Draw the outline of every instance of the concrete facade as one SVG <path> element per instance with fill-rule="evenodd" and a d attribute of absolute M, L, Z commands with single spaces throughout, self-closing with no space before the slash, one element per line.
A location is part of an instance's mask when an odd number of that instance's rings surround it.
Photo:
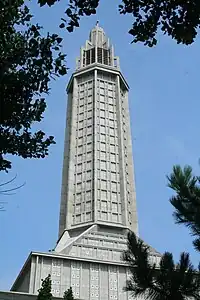
<path fill-rule="evenodd" d="M 51 273 L 52 281 L 52 292 L 55 297 L 62 297 L 65 290 L 72 286 L 74 295 L 77 299 L 92 300 L 127 300 L 131 298 L 129 294 L 122 291 L 129 274 L 127 266 L 121 259 L 122 252 L 126 247 L 126 238 L 128 230 L 133 230 L 138 236 L 138 227 L 134 173 L 128 99 L 128 85 L 120 70 L 119 59 L 114 56 L 114 50 L 101 27 L 97 24 L 90 34 L 90 38 L 80 52 L 80 57 L 77 61 L 77 67 L 69 82 L 67 89 L 68 99 L 62 183 L 59 228 L 59 238 L 54 251 L 47 253 L 31 253 L 14 284 L 11 290 L 28 293 L 36 294 L 41 284 L 41 280 Z M 151 256 L 152 262 L 158 264 L 161 255 L 151 248 Z"/>
<path fill-rule="evenodd" d="M 96 299 L 105 300 L 112 299 L 125 300 L 129 299 L 129 294 L 122 291 L 129 274 L 128 268 L 121 259 L 122 252 L 126 247 L 126 229 L 118 229 L 110 227 L 101 227 L 103 226 L 93 225 L 85 229 L 83 233 L 75 232 L 68 236 L 67 230 L 61 240 L 63 244 L 59 243 L 54 251 L 49 253 L 31 253 L 27 260 L 18 277 L 12 287 L 11 291 L 18 291 L 27 293 L 36 294 L 41 284 L 41 279 L 45 278 L 48 274 L 51 274 L 52 284 L 52 294 L 56 297 L 62 297 L 65 290 L 72 286 L 75 298 L 80 299 L 92 300 Z M 161 255 L 151 248 L 152 257 L 151 255 L 152 263 L 158 264 Z"/>
<path fill-rule="evenodd" d="M 104 224 L 112 226 L 122 226 L 133 230 L 137 235 L 138 229 L 134 175 L 133 169 L 132 148 L 128 102 L 128 85 L 120 72 L 119 59 L 114 56 L 114 50 L 104 32 L 102 28 L 97 25 L 90 33 L 90 40 L 86 42 L 86 46 L 81 49 L 80 57 L 77 61 L 77 68 L 70 81 L 68 87 L 68 102 L 63 171 L 62 191 L 61 200 L 59 230 L 59 238 L 65 229 L 69 230 L 82 227 L 93 224 Z"/>

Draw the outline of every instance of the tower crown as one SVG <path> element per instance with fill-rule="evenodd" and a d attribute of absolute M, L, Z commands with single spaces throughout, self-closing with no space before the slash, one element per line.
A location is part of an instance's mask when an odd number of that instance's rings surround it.
<path fill-rule="evenodd" d="M 97 21 L 96 25 L 91 31 L 89 36 L 89 40 L 93 47 L 97 46 L 98 47 L 103 48 L 108 50 L 109 48 L 109 40 L 106 35 L 102 27 L 99 26 L 99 21 Z"/>
<path fill-rule="evenodd" d="M 114 49 L 104 31 L 102 27 L 99 26 L 99 22 L 98 20 L 95 26 L 91 31 L 89 35 L 89 40 L 86 41 L 85 47 L 81 47 L 80 56 L 77 60 L 77 64 L 76 69 L 78 70 L 80 69 L 88 66 L 95 63 L 101 64 L 105 66 L 105 65 L 116 68 L 119 70 L 119 58 L 114 56 Z"/>

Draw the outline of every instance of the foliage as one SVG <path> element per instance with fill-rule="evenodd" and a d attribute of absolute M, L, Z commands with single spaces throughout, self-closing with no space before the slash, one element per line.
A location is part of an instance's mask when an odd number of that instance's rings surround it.
<path fill-rule="evenodd" d="M 169 182 L 168 186 L 174 190 L 176 194 L 170 200 L 171 204 L 175 207 L 174 217 L 177 224 L 184 224 L 189 228 L 191 233 L 195 238 L 193 242 L 194 246 L 196 250 L 200 251 L 200 177 L 194 176 L 192 173 L 192 168 L 189 166 L 185 166 L 183 169 L 179 166 L 173 166 L 173 172 L 167 177 Z"/>
<path fill-rule="evenodd" d="M 127 249 L 123 254 L 123 260 L 129 265 L 130 277 L 127 281 L 125 291 L 130 291 L 133 297 L 142 296 L 146 299 L 153 300 L 173 300 L 200 299 L 200 282 L 199 269 L 195 270 L 190 260 L 188 253 L 181 253 L 179 263 L 175 264 L 171 253 L 165 252 L 162 257 L 158 266 L 150 262 L 150 250 L 148 246 L 144 245 L 143 241 L 137 238 L 133 232 L 128 233 Z"/>
<path fill-rule="evenodd" d="M 40 290 L 39 288 L 38 293 L 37 300 L 50 300 L 52 299 L 51 288 L 51 278 L 50 273 L 43 281 L 42 279 L 42 284 Z"/>
<path fill-rule="evenodd" d="M 72 287 L 71 287 L 66 291 L 64 293 L 63 299 L 68 300 L 74 300 L 73 294 Z"/>
<path fill-rule="evenodd" d="M 141 42 L 149 46 L 156 45 L 157 41 L 156 37 L 158 30 L 174 39 L 179 43 L 185 44 L 187 45 L 193 43 L 200 25 L 200 5 L 199 0 L 193 0 L 189 1 L 181 0 L 147 0 L 143 1 L 139 0 L 121 0 L 121 4 L 118 6 L 120 14 L 124 15 L 129 14 L 133 17 L 133 21 L 132 28 L 128 31 L 133 37 L 133 43 Z M 100 4 L 100 0 L 69 0 L 65 13 L 67 18 L 62 18 L 62 22 L 59 27 L 64 28 L 65 26 L 69 33 L 73 31 L 75 27 L 79 27 L 80 16 L 89 16 L 96 13 L 96 10 Z M 42 6 L 46 4 L 50 6 L 61 0 L 38 0 L 38 3 Z"/>
<path fill-rule="evenodd" d="M 46 37 L 42 36 L 40 26 L 31 24 L 31 15 L 23 0 L 1 0 L 0 3 L 0 105 L 1 109 L 0 118 L 0 170 L 8 171 L 11 167 L 11 161 L 5 158 L 6 154 L 17 155 L 23 158 L 44 158 L 48 153 L 48 149 L 50 145 L 55 143 L 53 136 L 46 137 L 44 132 L 40 130 L 33 132 L 32 128 L 35 122 L 41 122 L 46 106 L 44 95 L 49 93 L 50 89 L 49 84 L 51 79 L 61 76 L 66 74 L 65 59 L 65 55 L 61 53 L 61 43 L 62 39 L 56 34 L 51 35 L 48 33 Z"/>

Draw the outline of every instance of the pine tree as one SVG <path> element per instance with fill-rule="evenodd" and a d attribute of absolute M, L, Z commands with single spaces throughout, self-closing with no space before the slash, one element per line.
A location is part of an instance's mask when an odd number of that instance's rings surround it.
<path fill-rule="evenodd" d="M 43 281 L 42 279 L 42 284 L 40 290 L 39 288 L 38 293 L 37 300 L 50 300 L 52 299 L 51 288 L 51 278 L 50 273 Z"/>
<path fill-rule="evenodd" d="M 63 299 L 68 300 L 74 300 L 73 294 L 72 287 L 71 287 L 66 291 L 64 293 Z"/>
<path fill-rule="evenodd" d="M 128 264 L 131 275 L 128 281 L 127 279 L 125 290 L 130 292 L 134 297 L 141 295 L 146 299 L 159 300 L 184 300 L 188 299 L 193 300 L 200 299 L 200 268 L 195 269 L 192 264 L 188 253 L 181 253 L 178 264 L 175 264 L 171 253 L 165 252 L 162 256 L 158 266 L 150 263 L 150 257 L 149 248 L 144 244 L 142 240 L 138 239 L 133 232 L 129 232 L 128 236 L 127 249 L 123 254 L 123 260 Z M 182 168 L 178 165 L 173 167 L 173 172 L 167 177 L 168 181 L 168 186 L 176 193 L 170 198 L 170 202 L 175 209 L 173 215 L 177 224 L 182 224 L 189 228 L 191 235 L 195 238 L 193 244 L 196 250 L 200 252 L 200 177 L 192 175 L 192 169 L 189 165 Z"/>
<path fill-rule="evenodd" d="M 193 240 L 193 244 L 196 250 L 200 252 L 200 177 L 194 175 L 191 167 L 186 165 L 183 169 L 179 165 L 173 166 L 173 172 L 167 177 L 168 181 L 168 186 L 175 191 L 175 195 L 171 197 L 170 202 L 173 206 L 175 210 L 173 214 L 176 224 L 182 224 L 189 228 L 191 234 L 195 239 Z"/>
<path fill-rule="evenodd" d="M 127 250 L 124 251 L 123 256 L 123 260 L 129 265 L 130 277 L 127 281 L 124 290 L 130 292 L 134 298 L 140 296 L 146 300 L 196 300 L 200 300 L 200 282 L 199 269 L 195 269 L 192 264 L 188 253 L 181 253 L 178 264 L 175 264 L 171 253 L 165 252 L 162 257 L 158 266 L 150 262 L 150 256 L 149 247 L 144 244 L 142 240 L 138 239 L 133 232 L 129 232 L 128 237 Z"/>

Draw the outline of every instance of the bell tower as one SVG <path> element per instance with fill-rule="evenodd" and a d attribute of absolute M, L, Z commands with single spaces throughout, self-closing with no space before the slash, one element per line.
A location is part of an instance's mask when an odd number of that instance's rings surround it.
<path fill-rule="evenodd" d="M 96 26 L 90 31 L 89 39 L 80 51 L 80 56 L 77 60 L 76 70 L 72 76 L 67 89 L 68 97 L 67 120 L 64 155 L 62 189 L 60 213 L 59 234 L 59 238 L 65 230 L 72 230 L 95 224 L 111 226 L 112 227 L 132 229 L 134 232 L 138 233 L 134 174 L 132 156 L 132 146 L 128 102 L 128 85 L 120 71 L 119 60 L 114 54 L 114 49 L 104 31 L 97 22 Z"/>
<path fill-rule="evenodd" d="M 24 293 L 37 294 L 43 279 L 49 274 L 51 275 L 53 296 L 62 298 L 64 293 L 71 286 L 75 299 L 90 300 L 129 300 L 129 294 L 122 291 L 129 276 L 128 267 L 121 259 L 122 253 L 127 244 L 127 231 L 131 230 L 138 234 L 138 228 L 132 147 L 128 101 L 129 87 L 120 70 L 119 60 L 114 54 L 114 49 L 111 45 L 103 29 L 97 23 L 90 33 L 89 39 L 81 49 L 80 56 L 77 60 L 76 69 L 71 78 L 67 87 L 68 101 L 67 109 L 62 182 L 59 227 L 59 239 L 54 250 L 46 253 L 36 252 L 31 252 L 11 290 Z M 151 255 L 152 263 L 158 263 L 160 259 L 160 254 L 151 248 Z"/>

